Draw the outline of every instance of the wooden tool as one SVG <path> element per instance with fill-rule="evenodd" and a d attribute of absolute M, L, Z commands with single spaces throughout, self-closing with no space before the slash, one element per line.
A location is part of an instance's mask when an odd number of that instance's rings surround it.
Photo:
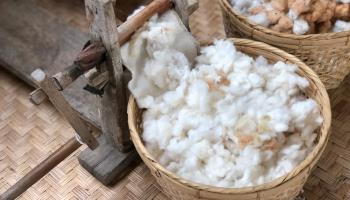
<path fill-rule="evenodd" d="M 31 93 L 30 100 L 36 104 L 40 104 L 44 99 L 50 99 L 53 104 L 67 120 L 72 126 L 80 137 L 90 148 L 82 152 L 79 157 L 80 164 L 100 181 L 105 184 L 109 184 L 116 181 L 124 176 L 130 169 L 129 165 L 137 158 L 137 153 L 131 147 L 131 143 L 129 139 L 129 130 L 127 125 L 126 102 L 127 97 L 126 92 L 127 76 L 123 69 L 120 56 L 119 45 L 125 43 L 132 34 L 152 16 L 157 13 L 161 13 L 171 8 L 172 4 L 171 0 L 155 0 L 141 11 L 126 22 L 117 28 L 117 22 L 115 10 L 115 0 L 85 0 L 87 17 L 90 26 L 91 40 L 91 45 L 84 49 L 80 55 L 85 55 L 85 58 L 92 58 L 86 60 L 78 58 L 69 68 L 49 78 L 42 70 L 38 69 L 32 74 L 40 88 Z M 81 75 L 96 65 L 98 65 L 98 71 L 102 74 L 108 74 L 108 82 L 104 89 L 104 93 L 101 99 L 101 125 L 103 134 L 96 139 L 94 136 L 96 134 L 92 127 L 86 124 L 72 108 L 62 95 L 62 91 L 66 88 Z M 13 199 L 17 197 L 47 173 L 67 156 L 77 149 L 81 145 L 73 138 L 64 145 L 35 168 L 3 194 L 0 199 Z M 194 0 L 174 0 L 176 10 L 183 19 L 187 19 L 189 14 L 193 11 L 196 4 Z M 104 59 L 100 59 L 101 54 L 105 54 Z M 185 24 L 188 24 L 187 20 L 184 20 Z"/>
<path fill-rule="evenodd" d="M 39 180 L 56 166 L 73 152 L 81 146 L 81 144 L 73 137 L 66 143 L 53 153 L 47 158 L 34 168 L 6 191 L 4 194 L 0 195 L 0 199 L 3 200 L 8 200 L 17 198 L 20 195 Z"/>

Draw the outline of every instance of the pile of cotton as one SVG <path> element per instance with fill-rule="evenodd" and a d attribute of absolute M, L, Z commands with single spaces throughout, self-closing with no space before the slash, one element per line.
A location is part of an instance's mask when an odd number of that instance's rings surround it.
<path fill-rule="evenodd" d="M 348 31 L 350 30 L 350 23 L 345 21 L 349 20 L 350 14 L 350 1 L 346 0 L 231 0 L 232 6 L 240 13 L 248 16 L 249 20 L 263 26 L 268 27 L 276 31 L 286 33 L 293 33 L 298 35 L 307 34 Z"/>
<path fill-rule="evenodd" d="M 313 100 L 305 97 L 302 92 L 309 86 L 308 80 L 296 74 L 297 66 L 281 62 L 270 63 L 263 57 L 253 58 L 237 50 L 231 41 L 217 40 L 213 45 L 201 48 L 199 57 L 197 55 L 196 43 L 172 10 L 160 16 L 155 16 L 139 30 L 121 50 L 124 64 L 131 70 L 133 77 L 128 87 L 136 99 L 139 107 L 145 109 L 143 116 L 143 139 L 147 149 L 159 163 L 172 172 L 189 181 L 208 185 L 231 188 L 237 188 L 256 185 L 271 181 L 291 171 L 312 151 L 316 137 L 315 131 L 323 122 L 318 104 Z"/>

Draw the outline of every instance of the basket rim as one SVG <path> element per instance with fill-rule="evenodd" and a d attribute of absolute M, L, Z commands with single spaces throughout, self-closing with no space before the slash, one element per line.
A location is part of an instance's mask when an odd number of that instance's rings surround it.
<path fill-rule="evenodd" d="M 330 135 L 329 131 L 331 123 L 331 118 L 330 101 L 325 87 L 315 72 L 294 56 L 286 52 L 267 44 L 247 39 L 231 38 L 226 39 L 238 46 L 249 46 L 273 53 L 289 61 L 298 66 L 298 69 L 302 69 L 315 84 L 320 95 L 324 101 L 323 103 L 322 112 L 324 119 L 322 126 L 323 131 L 316 146 L 314 148 L 304 160 L 300 163 L 290 172 L 270 182 L 255 186 L 238 188 L 225 188 L 201 184 L 186 180 L 169 171 L 163 166 L 149 153 L 144 144 L 139 133 L 138 132 L 136 126 L 132 121 L 136 121 L 131 113 L 132 113 L 132 107 L 137 104 L 133 95 L 130 95 L 127 109 L 128 115 L 128 122 L 130 131 L 130 135 L 136 149 L 143 160 L 146 158 L 153 166 L 157 170 L 161 172 L 173 181 L 191 188 L 201 191 L 205 191 L 214 193 L 231 194 L 254 193 L 265 190 L 271 189 L 286 182 L 295 177 L 302 171 L 317 161 L 324 150 Z M 311 170 L 311 167 L 306 170 Z"/>
<path fill-rule="evenodd" d="M 263 33 L 272 35 L 277 36 L 281 38 L 285 38 L 299 40 L 311 39 L 320 40 L 328 40 L 345 37 L 349 37 L 350 33 L 350 31 L 336 32 L 321 33 L 313 34 L 300 35 L 289 33 L 282 33 L 260 25 L 255 23 L 251 21 L 244 15 L 237 12 L 232 6 L 229 2 L 228 0 L 220 0 L 225 9 L 228 9 L 228 11 L 240 20 L 246 24 L 247 24 L 253 29 L 263 32 Z"/>

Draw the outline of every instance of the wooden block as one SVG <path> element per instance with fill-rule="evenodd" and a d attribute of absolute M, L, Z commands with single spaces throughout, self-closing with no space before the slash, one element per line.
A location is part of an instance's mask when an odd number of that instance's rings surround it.
<path fill-rule="evenodd" d="M 106 185 L 110 185 L 115 183 L 126 175 L 132 170 L 134 165 L 140 162 L 137 152 L 134 150 L 125 153 L 121 152 L 117 149 L 107 142 L 105 137 L 101 135 L 98 139 L 100 145 L 94 150 L 86 149 L 79 155 L 78 159 L 80 164 L 90 173 L 97 179 L 101 182 Z"/>
<path fill-rule="evenodd" d="M 45 92 L 40 88 L 37 89 L 30 93 L 29 97 L 30 101 L 36 105 L 39 105 L 40 104 L 48 98 Z"/>
<path fill-rule="evenodd" d="M 84 150 L 78 157 L 79 161 L 83 161 L 79 163 L 87 170 L 87 171 L 92 172 L 95 167 L 106 158 L 108 154 L 112 152 L 113 148 L 112 146 L 107 144 L 105 137 L 101 136 L 98 138 L 97 138 L 99 145 L 100 146 L 93 150 L 89 149 Z"/>
<path fill-rule="evenodd" d="M 109 185 L 113 184 L 117 182 L 123 178 L 132 171 L 133 168 L 141 161 L 135 149 L 128 152 L 124 153 L 120 151 L 116 148 L 114 148 L 114 150 L 108 154 L 108 155 L 95 169 L 94 176 L 104 184 Z"/>

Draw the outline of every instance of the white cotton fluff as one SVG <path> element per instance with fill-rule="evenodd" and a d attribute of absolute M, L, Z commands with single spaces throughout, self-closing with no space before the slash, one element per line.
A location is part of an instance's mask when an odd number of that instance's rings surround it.
<path fill-rule="evenodd" d="M 135 92 L 135 96 L 140 106 L 147 107 L 154 103 L 154 98 L 167 90 L 172 89 L 178 84 L 181 77 L 189 73 L 188 67 L 193 63 L 197 53 L 197 47 L 195 39 L 187 32 L 185 27 L 181 22 L 175 11 L 169 11 L 160 16 L 156 15 L 151 18 L 148 22 L 135 33 L 129 42 L 122 46 L 121 52 L 123 63 L 133 74 L 133 78 L 129 84 L 129 89 Z M 139 12 L 140 9 L 134 12 Z"/>
<path fill-rule="evenodd" d="M 343 21 L 341 20 L 337 20 L 334 25 L 333 30 L 333 32 L 337 32 L 350 31 L 350 22 Z"/>
<path fill-rule="evenodd" d="M 123 49 L 123 61 L 133 74 L 133 78 L 129 86 L 130 90 L 137 100 L 139 107 L 146 109 L 143 115 L 143 139 L 148 150 L 159 163 L 182 178 L 198 183 L 220 187 L 237 188 L 262 184 L 273 180 L 293 170 L 312 151 L 316 137 L 315 131 L 322 123 L 319 107 L 315 101 L 304 97 L 301 92 L 309 86 L 308 80 L 296 74 L 297 67 L 283 62 L 270 63 L 262 56 L 254 58 L 236 50 L 235 46 L 229 41 L 221 40 L 215 41 L 213 45 L 201 48 L 200 55 L 196 57 L 196 61 L 193 70 L 184 50 L 179 52 L 172 41 L 168 43 L 169 38 L 160 41 L 147 38 L 147 45 L 132 46 L 131 42 L 144 40 L 153 28 L 161 29 L 167 25 L 160 20 L 153 18 L 153 22 L 145 25 Z M 139 51 L 148 52 L 142 57 L 131 57 L 132 53 Z M 130 67 L 130 63 L 140 63 L 143 65 Z M 181 23 L 177 20 L 170 23 Z M 162 45 L 167 48 L 157 48 Z M 136 50 L 132 48 L 142 48 Z"/>
<path fill-rule="evenodd" d="M 301 19 L 296 19 L 295 21 L 294 19 L 293 29 L 293 33 L 297 34 L 298 35 L 302 35 L 308 32 L 309 30 L 309 26 L 307 22 L 305 20 Z"/>
<path fill-rule="evenodd" d="M 262 12 L 255 15 L 251 15 L 249 14 L 249 10 L 256 7 L 261 6 L 265 8 L 267 8 L 269 4 L 265 4 L 264 1 L 265 0 L 231 0 L 231 5 L 240 13 L 248 15 L 248 19 L 257 24 L 267 27 L 271 24 L 270 23 L 265 12 Z"/>
<path fill-rule="evenodd" d="M 350 0 L 336 0 L 337 2 L 346 3 L 350 3 Z"/>
<path fill-rule="evenodd" d="M 266 13 L 260 13 L 258 14 L 249 16 L 248 19 L 257 24 L 261 25 L 265 27 L 268 27 L 269 25 L 270 24 L 268 19 Z"/>

